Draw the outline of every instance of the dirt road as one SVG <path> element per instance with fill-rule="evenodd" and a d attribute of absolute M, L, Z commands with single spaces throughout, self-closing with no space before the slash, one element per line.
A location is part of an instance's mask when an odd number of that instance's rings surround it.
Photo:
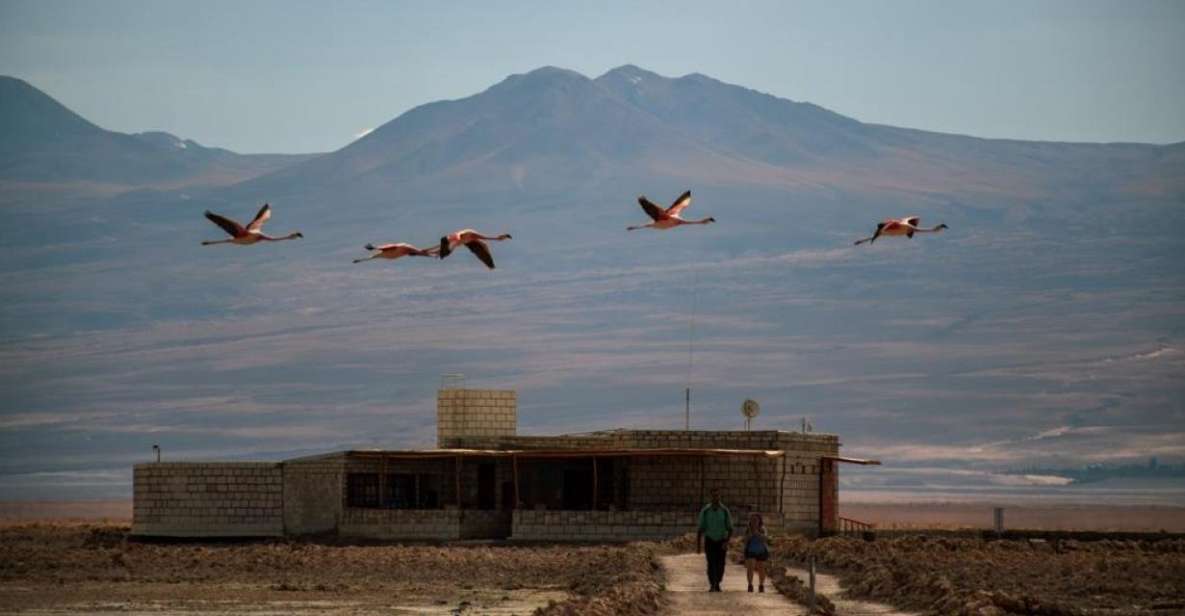
<path fill-rule="evenodd" d="M 767 581 L 765 593 L 748 593 L 744 566 L 735 564 L 731 559 L 726 568 L 721 593 L 707 593 L 707 586 L 704 555 L 693 553 L 662 557 L 662 562 L 667 574 L 666 590 L 670 603 L 670 614 L 697 616 L 721 616 L 737 614 L 779 616 L 804 614 L 805 610 L 782 596 Z"/>

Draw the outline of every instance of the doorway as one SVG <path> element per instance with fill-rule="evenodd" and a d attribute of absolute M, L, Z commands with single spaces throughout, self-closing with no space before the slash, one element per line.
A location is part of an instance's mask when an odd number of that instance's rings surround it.
<path fill-rule="evenodd" d="M 496 468 L 494 464 L 488 463 L 478 465 L 478 509 L 483 510 L 496 510 Z"/>

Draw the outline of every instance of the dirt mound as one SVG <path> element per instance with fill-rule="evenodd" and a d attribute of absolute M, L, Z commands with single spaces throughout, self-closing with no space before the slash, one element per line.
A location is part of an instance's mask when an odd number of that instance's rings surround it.
<path fill-rule="evenodd" d="M 801 537 L 786 537 L 776 543 L 782 556 L 803 564 L 813 555 L 820 566 L 838 574 L 852 596 L 878 599 L 906 609 L 945 614 L 1038 614 L 1064 616 L 1109 611 L 1137 611 L 1176 605 L 1185 600 L 1185 541 L 985 541 L 980 539 L 911 536 L 870 542 L 840 537 L 811 541 Z"/>
<path fill-rule="evenodd" d="M 657 545 L 640 543 L 622 547 L 604 547 L 586 555 L 589 559 L 583 567 L 585 574 L 580 576 L 569 589 L 577 596 L 570 600 L 535 611 L 537 616 L 647 616 L 660 613 L 663 606 L 663 588 L 662 569 L 657 559 Z"/>
<path fill-rule="evenodd" d="M 770 578 L 778 592 L 800 605 L 808 607 L 811 605 L 809 588 L 797 577 L 786 574 L 785 566 L 775 566 L 770 569 Z M 835 616 L 836 608 L 833 602 L 826 596 L 819 592 L 815 592 L 814 605 L 817 612 L 823 616 Z"/>
<path fill-rule="evenodd" d="M 526 610 L 554 601 L 542 614 L 655 614 L 661 607 L 661 576 L 655 556 L 656 544 L 635 544 L 622 546 L 342 545 L 294 541 L 148 543 L 127 540 L 127 526 L 34 524 L 0 528 L 0 605 L 14 609 L 48 609 L 116 598 L 126 607 L 162 605 L 180 610 L 205 610 L 212 601 L 244 606 L 293 601 L 390 605 L 454 606 L 477 610 L 525 597 L 545 597 Z"/>

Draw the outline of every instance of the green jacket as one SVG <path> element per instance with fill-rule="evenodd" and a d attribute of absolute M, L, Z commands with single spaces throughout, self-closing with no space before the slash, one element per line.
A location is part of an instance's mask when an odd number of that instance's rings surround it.
<path fill-rule="evenodd" d="M 722 504 L 715 511 L 710 504 L 702 508 L 699 514 L 698 530 L 703 533 L 705 537 L 714 541 L 720 541 L 730 536 L 733 526 L 730 511 Z"/>

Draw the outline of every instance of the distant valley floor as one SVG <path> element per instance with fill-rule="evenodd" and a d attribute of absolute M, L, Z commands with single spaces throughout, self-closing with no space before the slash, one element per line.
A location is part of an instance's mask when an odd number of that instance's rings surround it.
<path fill-rule="evenodd" d="M 843 501 L 840 506 L 840 516 L 871 523 L 882 529 L 938 529 L 991 528 L 994 505 L 1005 507 L 1005 527 L 1015 529 L 1155 532 L 1185 532 L 1185 507 L 1177 506 L 1074 504 L 1045 504 L 1002 500 L 997 503 L 987 501 L 967 502 L 869 502 Z M 102 520 L 118 523 L 130 523 L 132 511 L 131 502 L 122 500 L 103 500 L 99 501 L 0 501 L 0 526 L 33 522 L 92 522 Z"/>

